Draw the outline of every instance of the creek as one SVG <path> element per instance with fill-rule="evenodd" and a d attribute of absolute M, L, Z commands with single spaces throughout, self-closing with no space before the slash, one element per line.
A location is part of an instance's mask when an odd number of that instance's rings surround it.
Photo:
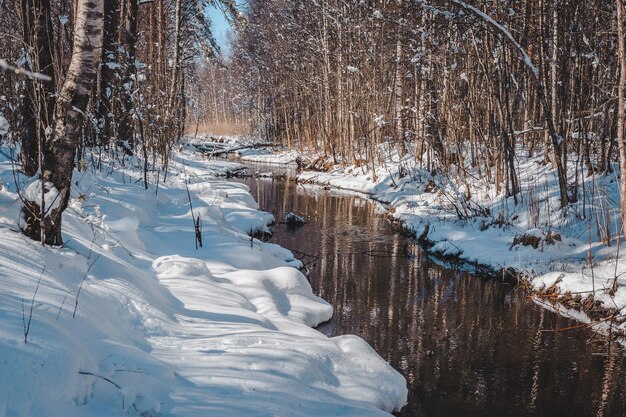
<path fill-rule="evenodd" d="M 384 358 L 407 379 L 409 394 L 408 403 L 398 416 L 626 416 L 626 360 L 623 351 L 614 345 L 609 349 L 605 340 L 577 323 L 538 306 L 518 287 L 437 265 L 413 242 L 393 227 L 380 205 L 363 196 L 297 184 L 293 181 L 247 177 L 244 181 L 263 210 L 273 213 L 277 221 L 271 241 L 292 250 L 306 264 L 314 292 L 334 306 L 334 317 L 318 329 L 329 336 L 355 334 L 363 338 Z M 306 225 L 290 231 L 283 221 L 289 211 L 305 217 Z"/>

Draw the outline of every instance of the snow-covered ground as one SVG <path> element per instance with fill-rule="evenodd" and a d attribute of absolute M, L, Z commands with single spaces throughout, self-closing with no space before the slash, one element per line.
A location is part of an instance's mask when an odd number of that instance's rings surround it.
<path fill-rule="evenodd" d="M 518 171 L 522 191 L 516 204 L 513 197 L 505 198 L 503 190 L 499 193 L 475 172 L 469 172 L 465 179 L 432 174 L 415 163 L 413 151 L 401 158 L 394 149 L 386 149 L 387 160 L 373 172 L 365 166 L 334 166 L 329 172 L 306 171 L 298 173 L 298 181 L 319 184 L 369 194 L 373 199 L 386 203 L 391 214 L 426 244 L 430 253 L 449 260 L 458 260 L 468 265 L 484 266 L 495 271 L 514 270 L 535 293 L 538 303 L 584 322 L 593 323 L 592 328 L 626 331 L 626 251 L 620 237 L 620 223 L 618 174 L 590 175 L 573 160 L 569 168 L 578 167 L 578 174 L 571 168 L 569 182 L 573 183 L 577 174 L 579 183 L 579 199 L 563 213 L 560 209 L 555 169 L 541 163 L 542 157 L 518 157 Z M 293 161 L 299 156 L 292 151 L 268 150 L 258 154 L 251 150 L 243 156 L 244 160 L 278 164 Z M 304 153 L 305 159 L 312 161 L 320 155 Z"/>
<path fill-rule="evenodd" d="M 275 164 L 280 165 L 291 164 L 295 164 L 296 159 L 299 155 L 299 153 L 292 150 L 290 151 L 286 150 L 282 152 L 275 153 L 272 149 L 245 149 L 238 152 L 242 161 L 255 162 L 267 164 Z"/>
<path fill-rule="evenodd" d="M 259 209 L 246 186 L 216 178 L 239 164 L 204 160 L 189 149 L 176 153 L 166 183 L 144 190 L 138 169 L 104 166 L 102 171 L 75 172 L 71 204 L 64 217 L 64 247 L 45 247 L 22 236 L 18 228 L 20 203 L 10 161 L 5 157 L 0 163 L 0 359 L 0 416 L 108 416 L 121 415 L 160 416 L 381 416 L 406 404 L 406 382 L 364 340 L 354 336 L 327 337 L 310 327 L 331 318 L 333 307 L 313 294 L 292 253 L 274 244 L 250 239 L 248 232 L 265 229 L 275 219 Z M 203 246 L 197 250 L 185 179 L 193 202 L 193 214 L 201 217 Z M 19 188 L 26 189 L 26 178 L 17 176 Z"/>

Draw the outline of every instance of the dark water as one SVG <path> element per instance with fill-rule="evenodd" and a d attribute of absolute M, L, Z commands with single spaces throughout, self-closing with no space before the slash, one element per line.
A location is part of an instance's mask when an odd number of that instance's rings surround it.
<path fill-rule="evenodd" d="M 405 376 L 409 385 L 409 402 L 399 415 L 404 416 L 626 416 L 626 376 L 624 352 L 612 347 L 608 355 L 606 343 L 586 329 L 557 331 L 578 324 L 538 307 L 519 290 L 509 285 L 443 268 L 434 264 L 410 241 L 395 231 L 373 203 L 356 196 L 303 187 L 292 182 L 263 179 L 250 179 L 245 182 L 251 187 L 253 195 L 263 209 L 273 213 L 279 222 L 287 212 L 292 211 L 305 217 L 308 224 L 295 231 L 288 231 L 284 224 L 276 224 L 273 241 L 295 251 L 307 262 L 313 291 L 334 305 L 335 313 L 330 322 L 319 328 L 328 335 L 356 334 L 368 341 L 380 355 Z"/>

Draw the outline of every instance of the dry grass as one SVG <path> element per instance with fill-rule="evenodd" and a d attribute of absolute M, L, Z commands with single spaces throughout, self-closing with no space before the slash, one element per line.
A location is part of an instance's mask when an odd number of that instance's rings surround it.
<path fill-rule="evenodd" d="M 198 126 L 198 134 L 227 135 L 242 135 L 250 132 L 250 127 L 246 123 L 240 124 L 236 124 L 232 122 L 227 122 L 225 123 L 221 122 L 217 123 L 213 122 L 203 122 L 201 121 Z M 191 121 L 188 125 L 187 134 L 193 136 L 196 132 L 196 125 L 195 121 Z"/>

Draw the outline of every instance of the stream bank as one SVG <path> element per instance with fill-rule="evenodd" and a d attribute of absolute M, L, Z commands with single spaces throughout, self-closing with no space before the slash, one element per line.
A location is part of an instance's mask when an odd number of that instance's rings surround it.
<path fill-rule="evenodd" d="M 346 334 L 356 334 L 362 337 L 384 358 L 404 375 L 409 385 L 409 403 L 398 415 L 406 417 L 475 415 L 488 416 L 535 416 L 558 415 L 583 416 L 614 416 L 626 414 L 626 396 L 621 388 L 626 377 L 623 353 L 587 328 L 577 328 L 578 322 L 550 312 L 528 299 L 522 288 L 438 265 L 411 239 L 399 234 L 389 221 L 385 210 L 366 196 L 278 179 L 249 177 L 243 179 L 262 208 L 273 213 L 277 221 L 271 241 L 294 251 L 308 267 L 310 281 L 315 293 L 330 302 L 334 308 L 334 316 L 318 329 L 331 337 Z M 291 211 L 304 217 L 307 223 L 301 228 L 290 230 L 280 221 Z M 265 172 L 278 168 L 255 164 L 252 171 Z M 282 166 L 277 173 L 285 173 Z"/>

